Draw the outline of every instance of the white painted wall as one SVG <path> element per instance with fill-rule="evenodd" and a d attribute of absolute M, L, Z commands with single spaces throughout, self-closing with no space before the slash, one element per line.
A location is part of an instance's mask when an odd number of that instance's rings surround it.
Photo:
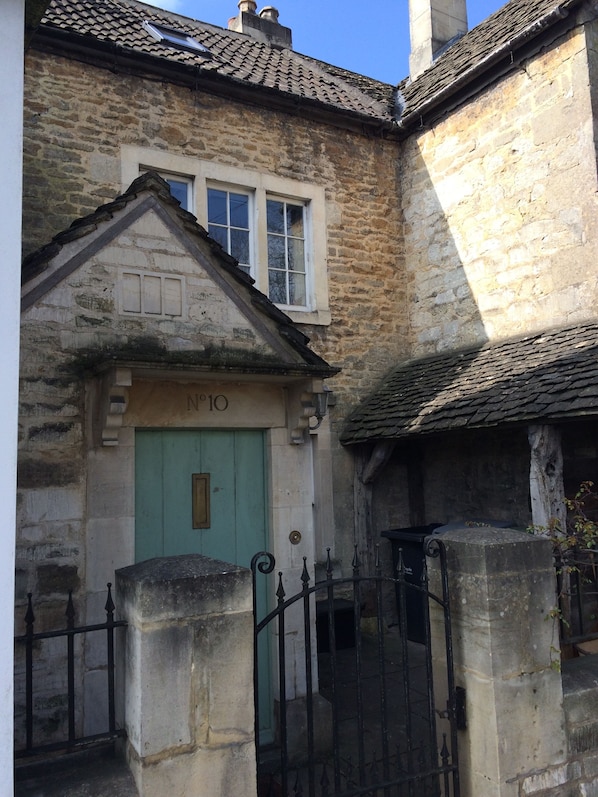
<path fill-rule="evenodd" d="M 4 609 L 0 614 L 0 714 L 0 794 L 7 797 L 13 793 L 13 615 L 10 609 L 14 596 L 15 521 L 19 329 L 21 238 L 23 69 L 24 0 L 5 0 L 2 5 L 3 43 L 0 49 L 0 107 L 2 115 L 0 130 L 0 203 L 2 210 L 0 217 L 0 326 L 2 386 L 0 393 L 0 583 L 5 591 Z"/>

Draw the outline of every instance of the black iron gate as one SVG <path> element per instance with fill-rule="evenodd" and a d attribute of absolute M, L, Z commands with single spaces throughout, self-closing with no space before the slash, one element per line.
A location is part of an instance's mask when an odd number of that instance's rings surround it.
<path fill-rule="evenodd" d="M 280 571 L 276 578 L 276 608 L 255 623 L 255 699 L 259 797 L 297 796 L 322 797 L 460 797 L 457 748 L 458 693 L 454 686 L 450 616 L 444 549 L 440 539 L 429 539 L 426 554 L 440 559 L 442 595 L 430 593 L 425 556 L 421 581 L 411 583 L 400 555 L 396 574 L 384 577 L 377 554 L 374 576 L 362 575 L 356 550 L 350 577 L 334 578 L 329 553 L 325 579 L 312 583 L 304 560 L 300 591 L 288 598 Z M 260 552 L 252 558 L 255 613 L 257 581 L 275 571 L 275 559 L 270 553 Z M 411 641 L 407 618 L 408 602 L 420 601 L 424 643 Z M 433 605 L 444 631 L 434 642 L 436 659 L 441 658 L 442 683 L 438 683 L 438 666 L 433 679 L 429 604 Z M 276 669 L 271 676 L 278 697 L 266 702 L 260 694 L 260 674 Z M 259 738 L 265 710 L 273 715 L 275 734 L 271 739 Z M 263 645 L 263 634 L 268 636 L 270 645 Z M 441 706 L 436 706 L 435 687 L 437 691 Z M 389 606 L 393 622 L 388 624 Z"/>

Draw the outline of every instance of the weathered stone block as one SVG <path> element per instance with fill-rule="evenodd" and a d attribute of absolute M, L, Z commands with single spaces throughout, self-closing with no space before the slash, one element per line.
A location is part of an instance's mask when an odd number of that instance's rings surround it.
<path fill-rule="evenodd" d="M 77 567 L 73 565 L 44 564 L 37 567 L 37 590 L 39 594 L 45 596 L 53 593 L 68 594 L 69 589 L 76 591 L 80 585 L 80 580 Z"/>
<path fill-rule="evenodd" d="M 198 555 L 184 555 L 153 559 L 117 571 L 117 581 L 122 603 L 132 607 L 140 623 L 173 620 L 183 617 L 201 617 L 207 614 L 220 614 L 228 611 L 243 612 L 252 611 L 250 583 L 251 575 L 247 569 Z M 222 589 L 223 578 L 226 580 L 226 590 Z"/>

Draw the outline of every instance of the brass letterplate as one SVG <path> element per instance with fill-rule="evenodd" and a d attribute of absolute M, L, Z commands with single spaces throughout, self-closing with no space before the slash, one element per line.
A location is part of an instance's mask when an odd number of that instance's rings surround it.
<path fill-rule="evenodd" d="M 192 475 L 192 520 L 194 529 L 205 529 L 210 528 L 210 473 L 197 473 Z"/>

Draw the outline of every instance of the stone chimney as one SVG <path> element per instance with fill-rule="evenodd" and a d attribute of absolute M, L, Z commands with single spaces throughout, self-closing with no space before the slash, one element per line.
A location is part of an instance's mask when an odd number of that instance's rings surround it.
<path fill-rule="evenodd" d="M 255 0 L 239 0 L 238 4 L 239 10 L 238 16 L 229 20 L 228 29 L 247 34 L 258 40 L 276 47 L 292 49 L 292 36 L 291 29 L 283 26 L 278 21 L 279 11 L 271 6 L 266 6 L 256 15 L 257 6 Z"/>
<path fill-rule="evenodd" d="M 443 51 L 467 32 L 467 15 L 466 0 L 409 0 L 409 18 L 411 43 L 410 66 L 410 75 L 413 80 L 428 68 Z"/>

